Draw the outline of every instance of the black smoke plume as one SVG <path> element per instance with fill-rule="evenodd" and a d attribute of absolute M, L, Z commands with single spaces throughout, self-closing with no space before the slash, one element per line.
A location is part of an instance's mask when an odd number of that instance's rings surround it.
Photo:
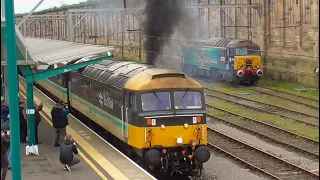
<path fill-rule="evenodd" d="M 158 56 L 162 51 L 163 47 L 169 40 L 175 29 L 178 25 L 182 17 L 183 13 L 183 0 L 147 0 L 145 10 L 146 19 L 144 23 L 144 34 L 146 35 L 146 39 L 144 43 L 144 49 L 146 53 L 146 62 L 151 65 L 155 65 Z"/>

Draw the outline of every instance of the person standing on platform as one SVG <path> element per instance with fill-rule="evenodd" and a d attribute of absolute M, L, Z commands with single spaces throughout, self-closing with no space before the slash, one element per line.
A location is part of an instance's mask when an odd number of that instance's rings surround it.
<path fill-rule="evenodd" d="M 1 180 L 5 180 L 6 178 L 7 173 L 9 164 L 8 155 L 8 150 L 10 146 L 10 136 L 9 138 L 10 132 L 8 131 L 1 131 Z"/>
<path fill-rule="evenodd" d="M 27 132 L 28 134 L 27 129 L 27 124 L 26 115 L 25 102 L 20 102 L 19 105 L 19 111 L 20 127 L 20 140 L 22 143 L 26 143 L 27 141 L 26 142 Z"/>
<path fill-rule="evenodd" d="M 7 120 L 6 119 L 9 113 L 9 108 L 7 102 L 4 100 L 2 100 L 1 103 L 1 120 L 2 118 L 3 122 Z"/>
<path fill-rule="evenodd" d="M 62 143 L 64 138 L 66 134 L 66 127 L 68 124 L 68 120 L 67 116 L 69 113 L 70 112 L 67 106 L 62 107 L 62 103 L 60 101 L 59 103 L 55 103 L 57 104 L 52 108 L 51 113 L 53 126 L 55 129 L 55 142 L 54 147 L 58 147 Z"/>
<path fill-rule="evenodd" d="M 38 128 L 39 124 L 41 121 L 41 116 L 39 112 L 42 111 L 43 105 L 43 103 L 41 102 L 38 107 L 34 107 L 35 109 L 35 143 L 38 144 L 42 144 L 39 142 L 38 135 Z"/>
<path fill-rule="evenodd" d="M 9 122 L 10 118 L 10 116 L 9 113 L 6 119 L 8 119 L 3 123 L 1 125 L 1 132 L 10 132 L 10 120 Z M 11 149 L 9 146 L 8 153 L 8 160 L 9 166 L 8 164 L 8 169 L 11 169 Z"/>
<path fill-rule="evenodd" d="M 77 157 L 73 155 L 76 154 L 78 154 L 78 151 L 71 135 L 67 134 L 64 141 L 61 143 L 60 150 L 60 155 L 59 159 L 62 164 L 64 165 L 66 170 L 71 171 L 71 167 L 75 165 L 80 163 L 81 160 Z"/>

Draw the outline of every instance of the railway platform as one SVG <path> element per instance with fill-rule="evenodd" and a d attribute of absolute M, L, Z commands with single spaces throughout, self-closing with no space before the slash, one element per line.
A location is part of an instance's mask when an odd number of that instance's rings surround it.
<path fill-rule="evenodd" d="M 54 139 L 54 133 L 53 129 L 46 121 L 42 120 L 42 121 L 39 125 L 39 141 L 42 143 L 38 145 L 40 150 L 39 156 L 26 156 L 25 151 L 26 143 L 21 144 L 21 156 L 22 174 L 22 178 L 25 180 L 33 179 L 34 180 L 67 180 L 72 179 L 83 180 L 87 180 L 88 178 L 95 179 L 102 179 L 95 170 L 91 168 L 87 161 L 81 156 L 77 155 L 81 160 L 80 164 L 74 166 L 71 172 L 66 171 L 63 166 L 59 161 L 59 147 L 53 147 Z M 7 179 L 11 180 L 11 171 L 8 171 Z"/>
<path fill-rule="evenodd" d="M 72 115 L 68 115 L 69 125 L 67 128 L 67 133 L 72 135 L 77 145 L 79 151 L 79 155 L 81 159 L 81 163 L 73 167 L 71 172 L 66 171 L 59 161 L 59 148 L 53 147 L 54 137 L 54 130 L 52 127 L 50 111 L 55 103 L 39 90 L 34 87 L 34 101 L 36 105 L 43 101 L 44 106 L 42 111 L 40 113 L 42 117 L 42 121 L 39 126 L 39 140 L 42 144 L 39 145 L 39 156 L 25 156 L 25 147 L 27 144 L 21 144 L 22 162 L 22 175 L 23 179 L 55 180 L 64 179 L 62 180 L 75 179 L 79 180 L 86 179 L 97 180 L 101 179 L 130 180 L 150 180 L 155 178 L 135 163 L 90 129 Z M 26 92 L 23 85 L 19 81 L 20 97 L 21 101 L 26 99 Z M 8 175 L 8 179 L 10 179 L 11 175 L 9 170 Z"/>

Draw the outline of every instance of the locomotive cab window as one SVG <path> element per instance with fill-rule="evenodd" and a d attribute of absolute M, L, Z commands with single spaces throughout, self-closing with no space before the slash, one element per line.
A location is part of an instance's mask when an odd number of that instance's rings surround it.
<path fill-rule="evenodd" d="M 260 51 L 259 50 L 247 49 L 242 48 L 238 48 L 237 50 L 236 48 L 236 55 L 238 56 L 253 55 L 258 55 L 258 56 L 260 55 Z"/>
<path fill-rule="evenodd" d="M 141 95 L 142 106 L 142 110 L 145 111 L 152 111 L 167 110 L 171 109 L 171 105 L 170 94 L 169 92 L 154 92 L 150 93 L 145 93 Z"/>
<path fill-rule="evenodd" d="M 201 93 L 196 91 L 178 91 L 174 92 L 174 103 L 175 109 L 201 109 L 202 107 Z"/>

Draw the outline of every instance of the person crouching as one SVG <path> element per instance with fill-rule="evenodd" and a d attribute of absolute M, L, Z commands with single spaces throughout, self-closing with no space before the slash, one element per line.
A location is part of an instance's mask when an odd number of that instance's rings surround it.
<path fill-rule="evenodd" d="M 78 157 L 74 156 L 74 154 L 78 154 L 78 151 L 71 135 L 67 134 L 64 141 L 61 143 L 60 148 L 60 155 L 59 159 L 62 164 L 64 165 L 66 170 L 71 171 L 71 167 L 75 165 L 80 163 L 80 159 Z"/>

